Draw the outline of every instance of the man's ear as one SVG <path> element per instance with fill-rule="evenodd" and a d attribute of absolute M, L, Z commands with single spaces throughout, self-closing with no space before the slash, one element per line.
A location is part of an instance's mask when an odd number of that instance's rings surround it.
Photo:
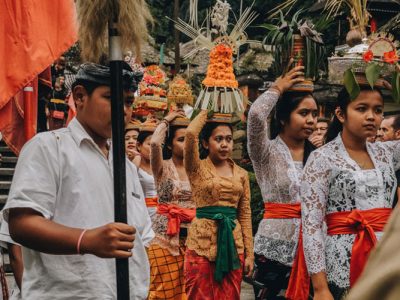
<path fill-rule="evenodd" d="M 345 119 L 344 113 L 343 112 L 341 108 L 339 107 L 338 106 L 335 110 L 335 114 L 338 119 L 341 123 L 344 123 Z"/>
<path fill-rule="evenodd" d="M 398 130 L 396 130 L 394 134 L 395 140 L 400 140 L 400 129 Z"/>
<path fill-rule="evenodd" d="M 75 103 L 77 107 L 80 105 L 82 105 L 84 100 L 88 95 L 88 94 L 84 86 L 80 85 L 76 85 L 78 86 L 75 86 L 72 92 L 73 92 L 73 98 Z"/>

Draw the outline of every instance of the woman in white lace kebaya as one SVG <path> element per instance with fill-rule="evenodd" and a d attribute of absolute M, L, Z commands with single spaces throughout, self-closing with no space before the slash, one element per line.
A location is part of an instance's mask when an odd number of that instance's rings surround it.
<path fill-rule="evenodd" d="M 301 220 L 300 209 L 300 178 L 304 164 L 309 154 L 314 148 L 308 140 L 315 127 L 317 119 L 317 104 L 310 93 L 298 92 L 286 92 L 292 85 L 302 81 L 303 67 L 296 67 L 282 77 L 278 78 L 269 90 L 264 93 L 252 104 L 248 118 L 248 143 L 249 153 L 262 194 L 265 206 L 265 214 L 256 234 L 254 247 L 258 271 L 254 279 L 267 287 L 261 290 L 255 288 L 256 299 L 275 299 L 282 289 L 286 289 L 288 285 L 288 276 L 295 258 L 298 245 Z M 268 138 L 269 133 L 268 118 L 276 105 L 276 111 L 275 115 L 278 134 L 273 140 Z"/>
<path fill-rule="evenodd" d="M 383 228 L 391 212 L 393 198 L 396 190 L 395 172 L 400 166 L 400 142 L 372 143 L 366 142 L 367 138 L 375 135 L 383 117 L 383 98 L 379 92 L 368 87 L 363 87 L 356 100 L 351 101 L 349 95 L 344 88 L 338 97 L 338 107 L 335 112 L 335 118 L 327 134 L 328 143 L 311 154 L 304 169 L 301 189 L 304 250 L 308 270 L 311 275 L 314 291 L 314 300 L 343 299 L 362 271 L 369 253 L 382 234 Z M 327 226 L 327 235 L 323 229 L 324 220 Z"/>
<path fill-rule="evenodd" d="M 143 191 L 149 215 L 152 220 L 155 214 L 158 201 L 158 197 L 153 174 L 151 167 L 150 160 L 150 142 L 155 129 L 156 129 L 156 124 L 151 124 L 152 126 L 147 125 L 140 128 L 140 132 L 137 139 L 137 148 L 139 152 L 141 157 L 139 161 L 133 161 L 140 164 L 137 165 L 139 178 Z"/>

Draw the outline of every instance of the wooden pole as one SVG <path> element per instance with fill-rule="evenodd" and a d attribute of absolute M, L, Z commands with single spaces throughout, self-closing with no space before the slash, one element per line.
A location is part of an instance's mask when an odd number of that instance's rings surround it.
<path fill-rule="evenodd" d="M 180 34 L 178 30 L 174 27 L 174 31 L 175 51 L 175 70 L 176 74 L 178 74 L 180 70 L 180 49 L 179 45 L 180 39 Z M 176 23 L 179 17 L 179 0 L 174 0 L 174 9 L 173 18 Z"/>
<path fill-rule="evenodd" d="M 126 160 L 124 136 L 124 110 L 122 74 L 123 70 L 123 63 L 120 37 L 117 28 L 118 17 L 114 17 L 109 19 L 109 52 L 111 80 L 111 103 L 112 125 L 113 170 L 114 188 L 114 202 L 115 222 L 127 223 L 126 177 Z M 128 259 L 116 259 L 117 300 L 125 300 L 130 299 L 129 280 L 129 263 Z"/>

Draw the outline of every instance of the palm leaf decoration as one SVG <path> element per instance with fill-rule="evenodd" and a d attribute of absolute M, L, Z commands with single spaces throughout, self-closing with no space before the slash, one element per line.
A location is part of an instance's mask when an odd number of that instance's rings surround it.
<path fill-rule="evenodd" d="M 263 40 L 263 44 L 273 45 L 274 57 L 273 71 L 277 74 L 285 73 L 289 67 L 288 64 L 291 58 L 295 60 L 302 60 L 305 67 L 305 74 L 307 79 L 317 80 L 319 76 L 319 70 L 326 54 L 322 39 L 318 27 L 322 28 L 326 28 L 330 21 L 325 19 L 321 20 L 315 25 L 309 20 L 300 18 L 304 10 L 299 10 L 289 19 L 285 17 L 283 11 L 279 10 L 279 17 L 274 19 L 274 23 L 259 25 L 268 31 Z M 294 40 L 299 35 L 303 38 L 304 50 L 301 57 L 294 57 Z"/>
<path fill-rule="evenodd" d="M 326 0 L 325 9 L 328 13 L 328 17 L 335 16 L 344 8 L 347 7 L 350 13 L 350 29 L 359 29 L 363 36 L 366 36 L 366 29 L 368 26 L 370 17 L 371 17 L 367 9 L 367 0 Z"/>

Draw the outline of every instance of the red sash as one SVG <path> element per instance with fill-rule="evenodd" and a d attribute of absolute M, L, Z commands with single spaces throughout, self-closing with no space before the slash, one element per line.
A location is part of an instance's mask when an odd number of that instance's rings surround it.
<path fill-rule="evenodd" d="M 147 197 L 145 198 L 146 206 L 149 207 L 157 207 L 158 203 L 158 198 L 156 195 L 155 197 L 147 198 Z"/>
<path fill-rule="evenodd" d="M 293 264 L 288 286 L 285 297 L 288 299 L 307 300 L 309 295 L 310 281 L 306 265 L 303 247 L 302 230 L 300 226 L 300 231 L 299 236 L 298 245 L 295 258 Z M 265 210 L 264 215 L 264 219 L 284 219 L 297 218 L 301 219 L 301 207 L 300 203 L 291 204 L 273 203 L 264 203 Z"/>
<path fill-rule="evenodd" d="M 188 223 L 192 221 L 196 214 L 196 209 L 185 209 L 173 204 L 159 204 L 157 207 L 157 213 L 164 215 L 166 215 L 168 219 L 167 232 L 168 235 L 173 236 L 179 233 L 180 229 L 180 223 L 183 222 Z"/>
<path fill-rule="evenodd" d="M 375 231 L 382 232 L 387 222 L 392 210 L 391 208 L 374 208 L 376 209 L 364 210 L 356 210 L 332 213 L 327 215 L 326 219 L 328 230 L 328 235 L 349 234 L 357 234 L 352 247 L 352 254 L 350 262 L 350 285 L 352 287 L 362 272 L 368 258 L 369 254 L 377 242 Z"/>

